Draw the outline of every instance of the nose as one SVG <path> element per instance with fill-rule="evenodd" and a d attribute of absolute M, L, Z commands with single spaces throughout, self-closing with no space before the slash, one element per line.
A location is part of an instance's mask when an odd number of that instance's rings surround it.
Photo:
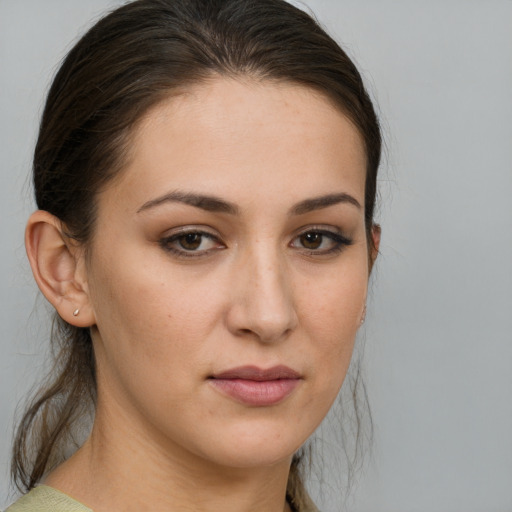
<path fill-rule="evenodd" d="M 298 317 L 293 298 L 293 289 L 290 274 L 286 264 L 276 251 L 266 250 L 252 252 L 244 257 L 236 267 L 233 276 L 232 294 L 227 319 L 228 329 L 237 336 L 252 336 L 265 343 L 276 342 L 285 338 L 295 329 L 298 323 Z"/>

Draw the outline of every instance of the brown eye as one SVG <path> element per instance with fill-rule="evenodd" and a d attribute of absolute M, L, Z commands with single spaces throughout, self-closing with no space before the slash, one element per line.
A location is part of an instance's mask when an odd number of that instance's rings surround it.
<path fill-rule="evenodd" d="M 204 231 L 193 230 L 186 232 L 179 232 L 170 236 L 163 238 L 159 241 L 159 245 L 166 251 L 176 255 L 176 256 L 185 258 L 207 256 L 211 251 L 225 248 L 225 245 L 214 235 Z"/>
<path fill-rule="evenodd" d="M 313 250 L 318 249 L 322 245 L 323 237 L 322 233 L 314 232 L 310 232 L 300 235 L 300 241 L 301 245 L 305 248 Z"/>
<path fill-rule="evenodd" d="M 348 246 L 352 245 L 352 240 L 344 236 L 341 232 L 322 228 L 314 228 L 297 235 L 290 244 L 291 247 L 300 251 L 305 254 L 312 256 L 316 255 L 320 257 L 338 253 Z"/>
<path fill-rule="evenodd" d="M 179 244 L 183 249 L 191 251 L 198 249 L 200 247 L 202 240 L 202 235 L 198 233 L 187 233 L 187 234 L 180 236 L 177 240 Z"/>

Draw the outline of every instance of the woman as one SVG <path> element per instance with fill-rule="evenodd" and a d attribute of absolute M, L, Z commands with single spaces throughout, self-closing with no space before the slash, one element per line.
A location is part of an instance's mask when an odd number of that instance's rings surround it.
<path fill-rule="evenodd" d="M 49 92 L 34 156 L 34 181 L 38 210 L 30 217 L 26 232 L 27 252 L 37 284 L 57 313 L 55 336 L 62 345 L 51 380 L 22 419 L 14 445 L 13 476 L 21 490 L 30 492 L 7 510 L 94 510 L 315 511 L 299 475 L 300 449 L 327 413 L 344 381 L 359 326 L 364 321 L 368 276 L 378 251 L 380 232 L 372 219 L 381 140 L 377 118 L 354 64 L 308 15 L 280 0 L 140 0 L 125 5 L 99 21 L 68 54 Z M 66 459 L 76 428 L 89 413 L 94 416 L 91 432 L 76 452 Z"/>

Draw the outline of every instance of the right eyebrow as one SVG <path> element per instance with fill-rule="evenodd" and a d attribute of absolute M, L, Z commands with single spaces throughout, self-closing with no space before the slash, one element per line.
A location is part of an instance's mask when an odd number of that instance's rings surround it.
<path fill-rule="evenodd" d="M 239 208 L 234 204 L 214 196 L 177 191 L 173 191 L 148 201 L 141 206 L 136 212 L 139 213 L 163 204 L 169 202 L 177 202 L 182 203 L 202 209 L 211 212 L 228 213 L 226 214 L 239 215 Z"/>

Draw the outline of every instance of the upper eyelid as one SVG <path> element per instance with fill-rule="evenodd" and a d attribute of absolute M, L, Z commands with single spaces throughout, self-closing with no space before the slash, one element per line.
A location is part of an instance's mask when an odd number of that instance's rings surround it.
<path fill-rule="evenodd" d="M 221 239 L 224 237 L 216 230 L 208 226 L 194 225 L 182 226 L 168 230 L 160 237 L 163 239 L 190 233 L 195 233 L 207 236 L 213 238 Z M 334 226 L 326 225 L 310 225 L 308 226 L 304 226 L 294 231 L 291 235 L 292 239 L 305 233 L 312 232 L 316 232 L 328 235 L 331 234 L 341 236 L 348 238 L 342 229 Z"/>
<path fill-rule="evenodd" d="M 217 242 L 222 245 L 225 245 L 221 238 L 216 235 L 206 231 L 192 230 L 183 230 L 164 236 L 159 240 L 162 242 L 166 242 L 175 241 L 188 234 L 197 234 L 203 237 L 213 241 Z"/>
<path fill-rule="evenodd" d="M 297 233 L 292 239 L 292 241 L 306 234 L 311 233 L 317 233 L 323 236 L 330 237 L 332 240 L 339 241 L 343 240 L 346 243 L 352 243 L 352 239 L 346 235 L 339 231 L 326 230 L 322 229 L 310 229 Z"/>
<path fill-rule="evenodd" d="M 353 244 L 353 238 L 350 236 L 345 234 L 341 229 L 332 227 L 328 228 L 318 226 L 316 227 L 309 227 L 297 232 L 290 243 L 291 244 L 298 238 L 308 233 L 318 233 L 331 239 L 334 244 L 338 246 L 349 246 Z M 323 251 L 319 250 L 312 250 L 314 252 L 318 252 L 319 254 Z"/>
<path fill-rule="evenodd" d="M 207 237 L 218 240 L 224 243 L 225 236 L 221 234 L 213 227 L 205 225 L 185 225 L 169 229 L 160 236 L 160 240 L 167 240 L 174 237 L 177 237 L 191 233 L 196 233 Z M 346 234 L 344 230 L 336 226 L 330 225 L 315 224 L 303 226 L 293 231 L 290 236 L 292 240 L 308 232 L 315 232 L 323 234 L 327 236 L 331 235 L 337 237 L 341 237 L 350 242 L 351 237 Z"/>
<path fill-rule="evenodd" d="M 344 233 L 343 229 L 330 225 L 323 225 L 319 224 L 317 225 L 304 226 L 295 231 L 294 237 L 299 236 L 305 233 L 312 232 L 316 232 L 324 234 L 331 234 L 348 238 Z"/>
<path fill-rule="evenodd" d="M 174 236 L 178 236 L 190 233 L 195 233 L 207 236 L 213 238 L 221 238 L 221 236 L 212 228 L 205 226 L 183 226 L 167 230 L 162 236 L 161 238 L 170 238 Z"/>

